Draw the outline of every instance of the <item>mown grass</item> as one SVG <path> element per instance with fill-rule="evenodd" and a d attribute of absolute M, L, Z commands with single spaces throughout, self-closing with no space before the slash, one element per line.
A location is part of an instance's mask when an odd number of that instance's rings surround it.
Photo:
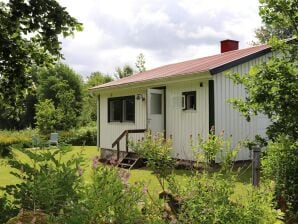
<path fill-rule="evenodd" d="M 83 146 L 85 147 L 77 146 L 73 146 L 72 151 L 66 154 L 63 160 L 71 159 L 72 156 L 82 151 L 85 162 L 84 167 L 84 173 L 83 177 L 85 182 L 89 182 L 91 179 L 92 170 L 91 166 L 92 160 L 95 156 L 99 155 L 99 152 L 95 146 Z M 143 182 L 147 186 L 149 191 L 154 192 L 160 192 L 161 190 L 160 186 L 157 179 L 152 172 L 152 171 L 146 168 L 139 169 L 134 169 L 130 171 L 131 174 L 129 179 L 130 183 L 139 182 Z M 5 159 L 0 159 L 0 187 L 2 187 L 11 184 L 15 184 L 19 182 L 17 178 L 10 174 L 11 168 L 5 163 Z M 238 195 L 245 194 L 245 190 L 250 182 L 251 175 L 251 171 L 250 167 L 246 167 L 240 171 L 240 176 L 239 180 L 236 185 L 235 194 Z M 192 174 L 190 170 L 175 170 L 174 173 L 176 178 L 178 182 L 182 187 L 186 184 Z M 15 153 L 21 160 L 26 162 L 31 163 L 31 162 L 24 154 L 20 153 Z"/>

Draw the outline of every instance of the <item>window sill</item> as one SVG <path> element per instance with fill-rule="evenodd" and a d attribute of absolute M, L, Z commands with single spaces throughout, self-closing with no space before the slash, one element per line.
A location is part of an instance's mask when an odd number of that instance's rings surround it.
<path fill-rule="evenodd" d="M 115 123 L 120 124 L 124 123 L 125 124 L 130 123 L 128 124 L 135 123 L 135 121 L 122 121 L 124 122 L 116 121 L 110 121 L 107 123 L 113 123 L 111 124 Z"/>
<path fill-rule="evenodd" d="M 181 111 L 198 111 L 195 109 L 184 109 Z"/>

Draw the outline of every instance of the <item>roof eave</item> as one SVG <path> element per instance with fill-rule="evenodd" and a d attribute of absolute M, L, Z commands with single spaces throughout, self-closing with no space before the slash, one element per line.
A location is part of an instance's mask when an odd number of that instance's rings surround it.
<path fill-rule="evenodd" d="M 147 80 L 141 81 L 133 82 L 117 85 L 110 86 L 98 88 L 99 87 L 95 88 L 87 89 L 90 91 L 94 93 L 94 92 L 98 92 L 107 90 L 111 90 L 117 88 L 130 88 L 133 84 L 137 88 L 141 86 L 143 87 L 144 86 L 156 85 L 156 82 L 166 82 L 173 81 L 177 80 L 177 82 L 181 80 L 179 79 L 201 79 L 212 78 L 212 77 L 209 71 L 199 71 L 201 72 L 197 72 L 186 74 L 180 74 L 173 76 L 164 77 Z"/>

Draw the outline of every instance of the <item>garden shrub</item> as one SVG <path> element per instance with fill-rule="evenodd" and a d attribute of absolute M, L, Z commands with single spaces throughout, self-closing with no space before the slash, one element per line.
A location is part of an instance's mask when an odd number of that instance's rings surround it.
<path fill-rule="evenodd" d="M 196 151 L 198 160 L 202 159 L 209 165 L 215 158 L 216 154 L 221 153 L 221 166 L 219 172 L 213 172 L 209 173 L 205 170 L 200 171 L 193 171 L 192 175 L 186 186 L 182 187 L 177 182 L 174 175 L 171 175 L 173 170 L 173 160 L 170 156 L 171 147 L 168 140 L 163 139 L 162 136 L 157 137 L 147 133 L 142 141 L 131 144 L 134 151 L 148 159 L 147 166 L 153 170 L 163 190 L 161 195 L 164 200 L 163 206 L 155 206 L 155 213 L 162 215 L 162 220 L 168 223 L 198 223 L 202 224 L 217 223 L 241 223 L 245 224 L 250 223 L 275 223 L 279 214 L 274 208 L 272 202 L 272 193 L 271 189 L 265 189 L 249 188 L 247 192 L 243 192 L 243 197 L 235 197 L 235 189 L 237 177 L 232 171 L 233 161 L 237 153 L 226 140 L 221 136 L 210 135 L 208 139 L 204 140 L 200 139 L 197 148 L 204 149 Z M 148 198 L 152 200 L 151 204 L 157 204 L 155 198 L 150 196 L 147 190 Z M 157 208 L 161 210 L 156 211 Z"/>
<path fill-rule="evenodd" d="M 143 216 L 141 212 L 141 202 L 143 201 L 144 195 L 141 190 L 142 186 L 139 184 L 128 185 L 127 180 L 129 176 L 128 171 L 112 167 L 104 166 L 98 166 L 98 162 L 96 159 L 93 163 L 92 183 L 85 185 L 81 202 L 73 206 L 73 208 L 71 212 L 59 218 L 58 223 L 86 224 L 109 223 L 129 224 L 138 223 L 144 223 Z"/>
<path fill-rule="evenodd" d="M 265 178 L 274 180 L 275 184 L 275 195 L 276 201 L 279 207 L 286 212 L 288 218 L 291 217 L 294 219 L 298 219 L 298 141 L 293 140 L 291 137 L 281 135 L 277 138 L 275 142 L 272 141 L 268 143 L 267 149 L 264 156 L 262 160 L 262 171 Z"/>
<path fill-rule="evenodd" d="M 32 136 L 35 132 L 34 130 L 28 129 L 29 130 L 17 131 L 0 131 L 0 157 L 4 157 L 9 155 L 11 152 L 11 146 L 16 145 L 24 146 L 28 147 L 31 145 L 32 137 Z"/>
<path fill-rule="evenodd" d="M 85 126 L 87 127 L 83 127 L 76 129 L 74 129 L 68 132 L 62 132 L 61 135 L 62 141 L 68 144 L 77 145 L 95 146 L 97 143 L 97 130 L 96 126 Z"/>
<path fill-rule="evenodd" d="M 15 217 L 18 213 L 19 212 L 19 208 L 14 205 L 7 197 L 3 196 L 1 197 L 0 195 L 0 223 L 7 223 L 5 222 L 11 218 L 11 217 Z"/>
<path fill-rule="evenodd" d="M 235 186 L 236 182 L 234 177 L 226 178 L 228 177 L 218 173 L 214 173 L 209 175 L 206 172 L 193 177 L 189 182 L 185 188 L 180 194 L 183 199 L 181 209 L 178 215 L 178 223 L 196 223 L 205 224 L 214 223 L 223 224 L 230 223 L 245 224 L 264 223 L 262 224 L 271 223 L 275 223 L 278 215 L 277 211 L 273 209 L 272 198 L 272 193 L 268 190 L 250 189 L 243 193 L 245 196 L 240 200 L 239 198 L 233 199 L 235 191 Z"/>
<path fill-rule="evenodd" d="M 24 154 L 32 161 L 32 164 L 22 161 L 15 156 L 6 163 L 13 168 L 10 174 L 20 179 L 20 184 L 8 185 L 0 189 L 3 190 L 5 197 L 13 198 L 13 205 L 28 211 L 42 211 L 46 214 L 56 216 L 62 212 L 67 212 L 69 204 L 77 203 L 79 196 L 79 192 L 81 189 L 81 184 L 80 182 L 81 176 L 76 173 L 82 162 L 81 154 L 72 156 L 70 160 L 64 162 L 61 157 L 70 151 L 70 147 L 62 147 L 58 148 L 53 148 L 33 151 L 29 149 L 15 149 Z"/>
<path fill-rule="evenodd" d="M 165 180 L 172 172 L 175 166 L 175 160 L 172 158 L 171 153 L 172 147 L 172 143 L 170 139 L 164 139 L 162 134 L 157 134 L 153 135 L 149 132 L 146 132 L 143 140 L 135 143 L 131 142 L 129 147 L 134 151 L 142 157 L 147 159 L 146 164 L 148 168 L 152 169 L 158 180 L 161 185 L 162 189 L 165 190 Z"/>

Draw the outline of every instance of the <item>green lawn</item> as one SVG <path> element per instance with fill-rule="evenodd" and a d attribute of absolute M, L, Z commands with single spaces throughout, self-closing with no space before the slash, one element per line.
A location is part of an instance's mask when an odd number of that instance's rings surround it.
<path fill-rule="evenodd" d="M 131 175 L 129 181 L 132 183 L 137 182 L 141 182 L 145 183 L 148 187 L 149 191 L 160 191 L 161 189 L 156 178 L 152 173 L 152 171 L 146 168 L 142 168 L 140 169 L 134 169 L 130 171 Z M 90 181 L 91 172 L 92 172 L 91 166 L 92 158 L 97 155 L 99 155 L 99 153 L 95 146 L 87 146 L 83 147 L 79 146 L 73 146 L 73 151 L 67 154 L 64 159 L 66 160 L 71 158 L 72 155 L 77 153 L 83 150 L 84 157 L 86 162 L 85 166 L 84 179 L 86 181 Z M 15 177 L 9 174 L 11 168 L 5 163 L 5 159 L 0 159 L 0 187 L 5 185 L 17 183 L 19 181 Z M 244 193 L 246 186 L 250 183 L 251 173 L 249 166 L 246 170 L 245 168 L 241 173 L 239 181 L 236 186 L 236 194 L 240 194 Z M 178 181 L 181 185 L 185 184 L 192 172 L 188 170 L 175 170 L 175 174 Z M 17 154 L 23 160 L 30 162 L 28 158 L 25 158 L 23 154 Z"/>

